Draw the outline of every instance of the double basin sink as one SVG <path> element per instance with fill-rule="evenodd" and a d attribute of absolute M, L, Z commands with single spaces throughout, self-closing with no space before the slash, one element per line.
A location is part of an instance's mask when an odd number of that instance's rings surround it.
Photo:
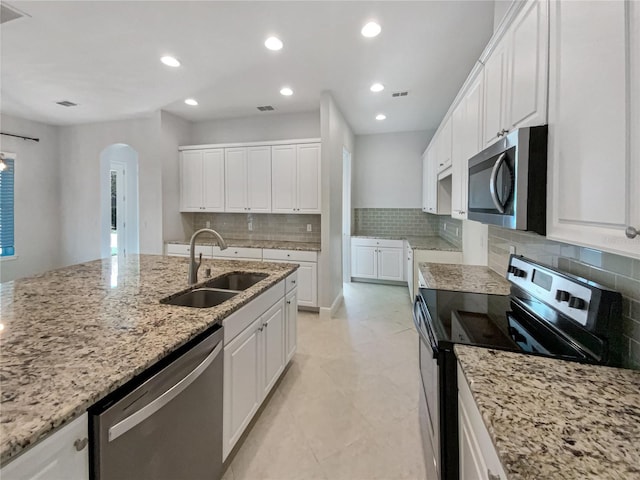
<path fill-rule="evenodd" d="M 208 308 L 216 306 L 231 298 L 262 280 L 269 275 L 265 273 L 232 273 L 209 280 L 201 287 L 161 299 L 160 303 L 180 306 L 184 306 L 198 308 Z"/>

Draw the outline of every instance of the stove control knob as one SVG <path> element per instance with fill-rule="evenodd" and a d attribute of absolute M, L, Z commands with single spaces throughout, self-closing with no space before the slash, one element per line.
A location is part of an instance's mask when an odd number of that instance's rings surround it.
<path fill-rule="evenodd" d="M 581 310 L 585 308 L 585 304 L 586 305 L 584 300 L 578 297 L 571 296 L 569 299 L 569 307 L 574 308 Z"/>
<path fill-rule="evenodd" d="M 556 300 L 560 302 L 567 301 L 571 298 L 570 293 L 567 291 L 561 290 L 557 290 L 556 293 Z"/>

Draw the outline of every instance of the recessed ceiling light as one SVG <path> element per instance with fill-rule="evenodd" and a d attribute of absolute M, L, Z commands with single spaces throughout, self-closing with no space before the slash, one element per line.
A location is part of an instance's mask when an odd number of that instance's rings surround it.
<path fill-rule="evenodd" d="M 386 115 L 382 114 L 379 114 L 375 116 L 376 120 L 381 121 L 386 119 Z"/>
<path fill-rule="evenodd" d="M 293 94 L 293 90 L 291 88 L 287 87 L 283 87 L 280 91 L 280 93 L 284 96 L 290 96 Z"/>
<path fill-rule="evenodd" d="M 283 47 L 283 42 L 279 39 L 276 37 L 269 37 L 265 42 L 265 47 L 269 49 L 274 51 L 281 50 Z"/>
<path fill-rule="evenodd" d="M 378 35 L 381 31 L 381 29 L 380 25 L 375 22 L 369 22 L 362 28 L 361 33 L 363 36 L 368 37 L 374 37 Z"/>
<path fill-rule="evenodd" d="M 379 83 L 374 83 L 370 88 L 371 91 L 374 92 L 379 92 L 383 90 L 384 90 L 384 85 L 383 85 Z"/>
<path fill-rule="evenodd" d="M 195 99 L 191 98 L 189 98 L 184 101 L 185 103 L 186 104 L 192 106 L 197 106 L 198 104 L 198 103 Z"/>
<path fill-rule="evenodd" d="M 164 56 L 160 59 L 163 64 L 164 64 L 171 67 L 179 67 L 181 64 L 177 59 L 171 56 Z"/>

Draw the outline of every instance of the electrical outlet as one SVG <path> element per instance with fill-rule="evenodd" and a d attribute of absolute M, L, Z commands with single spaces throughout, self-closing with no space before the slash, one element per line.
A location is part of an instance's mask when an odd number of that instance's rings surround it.
<path fill-rule="evenodd" d="M 210 221 L 206 221 L 206 228 L 210 229 L 211 227 L 211 223 Z"/>
<path fill-rule="evenodd" d="M 253 230 L 253 227 L 252 222 L 248 222 L 248 230 L 251 231 Z"/>
<path fill-rule="evenodd" d="M 445 232 L 447 229 L 447 223 L 444 223 L 444 224 L 443 228 Z"/>
<path fill-rule="evenodd" d="M 459 229 L 460 228 L 456 227 L 456 232 L 455 234 L 457 238 L 459 235 Z"/>
<path fill-rule="evenodd" d="M 307 232 L 312 232 L 312 224 L 307 224 Z"/>
<path fill-rule="evenodd" d="M 511 254 L 516 254 L 516 247 L 514 245 L 510 245 L 509 248 L 510 255 Z"/>

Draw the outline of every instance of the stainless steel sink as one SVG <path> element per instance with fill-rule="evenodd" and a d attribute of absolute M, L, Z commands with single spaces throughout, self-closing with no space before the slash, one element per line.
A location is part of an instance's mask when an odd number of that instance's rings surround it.
<path fill-rule="evenodd" d="M 229 291 L 206 288 L 199 288 L 179 295 L 161 299 L 160 303 L 180 306 L 184 306 L 198 308 L 208 308 L 216 306 L 222 303 L 238 294 L 238 291 Z"/>
<path fill-rule="evenodd" d="M 205 286 L 209 288 L 214 288 L 228 290 L 243 291 L 267 277 L 269 274 L 261 273 L 232 273 L 221 277 L 210 280 L 205 283 Z"/>

